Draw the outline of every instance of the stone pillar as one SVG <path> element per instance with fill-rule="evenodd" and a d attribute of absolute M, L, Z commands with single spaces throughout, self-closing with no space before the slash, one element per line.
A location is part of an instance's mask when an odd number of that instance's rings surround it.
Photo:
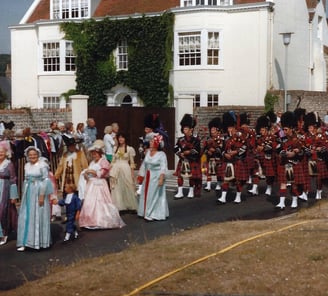
<path fill-rule="evenodd" d="M 193 115 L 193 102 L 194 96 L 190 95 L 181 95 L 176 97 L 174 101 L 175 105 L 175 115 L 176 121 L 175 132 L 175 136 L 176 140 L 180 137 L 182 136 L 181 131 L 180 121 L 181 121 L 185 113 L 187 113 Z M 178 161 L 178 157 L 175 157 L 175 165 L 176 165 Z"/>
<path fill-rule="evenodd" d="M 68 97 L 71 99 L 72 119 L 72 121 L 74 125 L 74 129 L 77 125 L 77 124 L 81 122 L 85 124 L 88 117 L 88 102 L 89 96 L 85 95 L 73 95 Z"/>

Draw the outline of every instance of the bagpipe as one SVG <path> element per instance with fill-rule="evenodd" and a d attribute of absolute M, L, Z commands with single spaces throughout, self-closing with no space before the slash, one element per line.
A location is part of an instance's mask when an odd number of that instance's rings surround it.
<path fill-rule="evenodd" d="M 275 139 L 272 135 L 268 135 L 264 136 L 258 135 L 257 137 L 256 144 L 256 148 L 255 150 L 256 154 L 260 153 L 264 153 L 264 155 L 266 159 L 270 159 L 272 158 L 273 150 L 274 149 L 276 145 L 275 143 Z"/>
<path fill-rule="evenodd" d="M 229 153 L 235 151 L 237 152 L 234 157 L 236 159 L 243 159 L 246 157 L 247 145 L 247 140 L 246 136 L 243 132 L 239 131 L 237 131 L 227 142 L 225 151 Z"/>

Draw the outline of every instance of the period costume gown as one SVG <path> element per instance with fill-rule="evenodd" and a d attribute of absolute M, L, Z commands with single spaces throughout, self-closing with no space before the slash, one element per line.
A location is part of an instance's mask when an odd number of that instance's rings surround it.
<path fill-rule="evenodd" d="M 113 160 L 111 164 L 110 176 L 110 180 L 111 192 L 113 201 L 116 206 L 120 211 L 127 210 L 137 210 L 138 204 L 136 196 L 135 183 L 132 177 L 131 170 L 135 168 L 134 158 L 136 154 L 134 148 L 130 146 L 127 146 L 126 153 L 119 148 L 113 156 Z"/>
<path fill-rule="evenodd" d="M 97 162 L 93 161 L 89 164 L 89 169 L 95 170 L 97 173 L 97 177 L 90 176 L 87 183 L 84 178 L 85 171 L 82 172 L 79 184 L 79 195 L 83 202 L 79 222 L 80 227 L 83 227 L 91 229 L 103 229 L 120 228 L 126 225 L 125 224 L 119 214 L 118 210 L 114 204 L 113 204 L 107 181 L 110 165 L 104 155 Z"/>
<path fill-rule="evenodd" d="M 165 183 L 161 186 L 157 185 L 161 174 L 167 174 L 167 161 L 166 154 L 162 151 L 157 151 L 152 157 L 149 150 L 147 152 L 145 158 L 140 168 L 139 172 L 139 176 L 144 177 L 143 182 L 142 190 L 140 196 L 138 210 L 138 216 L 143 217 L 148 220 L 165 220 L 169 215 L 168 203 L 166 196 L 166 190 Z"/>
<path fill-rule="evenodd" d="M 35 164 L 28 162 L 25 165 L 25 177 L 23 185 L 23 193 L 20 206 L 18 219 L 17 242 L 17 247 L 28 247 L 36 249 L 45 248 L 49 247 L 51 243 L 50 222 L 50 209 L 49 194 L 51 194 L 53 190 L 49 177 L 49 167 L 47 163 L 40 158 Z M 39 206 L 39 196 L 44 194 L 44 206 Z"/>

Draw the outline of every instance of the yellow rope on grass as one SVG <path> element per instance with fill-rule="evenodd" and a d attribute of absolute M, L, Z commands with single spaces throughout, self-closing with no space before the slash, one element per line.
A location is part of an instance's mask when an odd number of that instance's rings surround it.
<path fill-rule="evenodd" d="M 135 295 L 145 289 L 179 272 L 192 266 L 202 262 L 209 259 L 210 258 L 229 251 L 241 245 L 253 240 L 269 235 L 275 233 L 284 231 L 297 226 L 305 224 L 311 222 L 309 221 L 303 221 L 284 227 L 280 229 L 266 232 L 256 235 L 235 243 L 217 252 L 208 255 L 183 266 L 165 274 L 137 288 L 128 294 L 124 294 L 123 296 L 130 296 Z"/>

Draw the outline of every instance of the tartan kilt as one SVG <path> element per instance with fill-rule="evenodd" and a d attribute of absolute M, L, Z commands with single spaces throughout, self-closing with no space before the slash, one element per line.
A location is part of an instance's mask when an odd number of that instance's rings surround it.
<path fill-rule="evenodd" d="M 318 174 L 318 179 L 324 179 L 328 178 L 328 170 L 327 165 L 325 161 L 320 159 L 320 160 L 315 161 L 317 162 Z"/>
<path fill-rule="evenodd" d="M 194 179 L 198 179 L 202 180 L 202 174 L 201 165 L 201 161 L 199 160 L 195 161 L 193 160 L 189 160 L 190 168 L 192 177 L 190 178 Z M 181 174 L 182 165 L 182 161 L 183 160 L 179 159 L 176 170 L 174 174 L 174 175 L 178 177 L 182 177 Z"/>
<path fill-rule="evenodd" d="M 225 172 L 225 168 L 224 163 L 221 159 L 217 159 L 216 161 L 215 159 L 215 166 L 216 176 L 218 177 L 222 177 L 223 179 Z M 212 174 L 208 174 L 209 170 L 209 162 L 207 162 L 207 176 L 210 177 L 211 175 Z"/>
<path fill-rule="evenodd" d="M 244 181 L 248 180 L 249 176 L 249 169 L 245 160 L 238 159 L 234 164 L 235 176 L 236 180 L 239 181 Z"/>
<path fill-rule="evenodd" d="M 305 181 L 305 190 L 310 190 L 312 185 L 312 181 L 311 183 L 312 178 L 309 174 L 308 161 L 305 157 L 304 159 L 303 157 L 302 162 L 303 169 Z"/>
<path fill-rule="evenodd" d="M 267 177 L 275 177 L 277 173 L 276 169 L 276 165 L 274 157 L 270 158 L 272 159 L 268 159 L 264 157 L 260 160 L 264 174 Z"/>
<path fill-rule="evenodd" d="M 306 179 L 304 175 L 304 172 L 302 162 L 298 162 L 297 164 L 293 164 L 293 169 L 294 179 L 293 183 L 298 184 L 306 184 Z M 284 184 L 288 183 L 286 176 L 285 165 L 278 164 L 277 167 L 278 176 L 278 180 L 279 184 L 283 183 Z"/>
<path fill-rule="evenodd" d="M 249 151 L 248 151 L 245 158 L 246 164 L 249 171 L 253 170 L 254 168 L 255 170 L 256 165 L 255 160 L 255 156 L 253 152 Z"/>

